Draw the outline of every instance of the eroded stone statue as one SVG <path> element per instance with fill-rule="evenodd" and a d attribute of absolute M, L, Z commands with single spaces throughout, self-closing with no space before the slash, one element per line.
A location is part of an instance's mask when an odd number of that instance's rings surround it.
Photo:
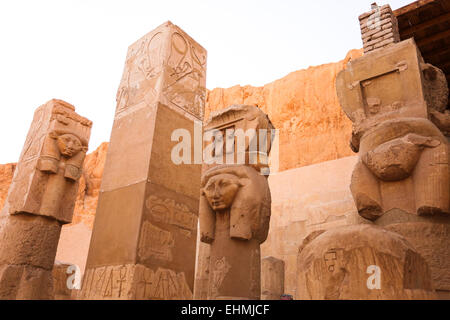
<path fill-rule="evenodd" d="M 353 171 L 350 188 L 358 211 L 361 216 L 371 220 L 376 224 L 404 236 L 429 265 L 434 286 L 439 297 L 448 298 L 450 291 L 450 214 L 449 144 L 447 138 L 450 126 L 450 117 L 446 108 L 448 101 L 448 88 L 446 80 L 441 70 L 424 62 L 413 39 L 409 39 L 366 54 L 360 58 L 352 60 L 338 76 L 336 82 L 337 93 L 343 110 L 353 122 L 353 131 L 350 145 L 355 152 L 359 152 L 359 160 Z"/>
<path fill-rule="evenodd" d="M 92 122 L 78 115 L 73 106 L 61 100 L 53 99 L 37 109 L 22 152 L 4 207 L 0 216 L 0 287 L 0 299 L 48 299 L 53 297 L 52 273 L 59 237 L 62 225 L 71 222 L 83 163 L 87 149 Z"/>
<path fill-rule="evenodd" d="M 234 298 L 239 299 L 259 299 L 260 293 L 260 244 L 266 240 L 269 228 L 270 210 L 270 192 L 266 177 L 262 175 L 253 168 L 245 166 L 228 166 L 224 165 L 210 169 L 204 175 L 202 181 L 202 193 L 200 203 L 200 217 L 201 241 L 211 244 L 209 298 L 214 299 Z"/>
<path fill-rule="evenodd" d="M 233 164 L 208 164 L 203 167 L 199 217 L 200 221 L 200 236 L 202 242 L 211 244 L 208 290 L 208 299 L 260 299 L 260 244 L 266 240 L 268 234 L 271 208 L 271 196 L 266 176 L 260 174 L 267 172 L 268 166 L 267 158 L 270 151 L 270 140 L 259 140 L 258 150 L 252 150 L 252 137 L 257 139 L 258 135 L 254 136 L 249 135 L 242 150 L 227 145 L 222 149 L 226 152 L 218 154 L 225 162 L 228 154 L 244 155 L 245 163 Z M 213 114 L 205 126 L 205 131 L 214 130 L 223 132 L 229 141 L 229 129 L 233 133 L 238 129 L 267 130 L 270 138 L 270 130 L 274 128 L 267 116 L 256 106 L 234 105 Z M 256 152 L 258 156 L 251 163 L 252 152 Z M 231 139 L 239 139 L 235 136 L 231 135 Z"/>
<path fill-rule="evenodd" d="M 427 215 L 450 212 L 448 152 L 448 142 L 441 130 L 430 120 L 433 114 L 441 115 L 447 103 L 443 96 L 449 94 L 439 86 L 433 85 L 442 81 L 434 67 L 424 64 L 414 41 L 410 39 L 364 56 L 351 62 L 337 77 L 337 90 L 341 105 L 349 118 L 353 121 L 353 131 L 350 145 L 355 152 L 359 152 L 360 160 L 354 170 L 351 185 L 352 192 L 359 214 L 365 218 L 374 220 L 393 208 L 397 208 L 409 213 L 420 215 Z"/>

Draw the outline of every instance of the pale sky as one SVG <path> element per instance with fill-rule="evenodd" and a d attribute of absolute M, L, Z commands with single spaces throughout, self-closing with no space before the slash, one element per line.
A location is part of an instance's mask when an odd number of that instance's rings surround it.
<path fill-rule="evenodd" d="M 129 45 L 167 20 L 179 26 L 208 51 L 207 70 L 207 89 L 219 87 L 226 88 L 237 84 L 259 86 L 283 77 L 291 72 L 311 66 L 342 60 L 350 49 L 362 48 L 359 28 L 358 15 L 369 10 L 373 0 L 222 0 L 127 0 L 123 1 L 109 0 L 50 0 L 28 1 L 0 1 L 0 137 L 0 163 L 16 162 L 20 155 L 35 109 L 52 98 L 62 99 L 76 106 L 77 113 L 93 121 L 89 152 L 94 151 L 102 141 L 109 141 L 115 107 L 116 92 L 122 75 L 127 49 Z M 388 1 L 377 1 L 378 5 L 389 3 L 393 10 L 413 2 L 413 0 L 392 0 Z"/>

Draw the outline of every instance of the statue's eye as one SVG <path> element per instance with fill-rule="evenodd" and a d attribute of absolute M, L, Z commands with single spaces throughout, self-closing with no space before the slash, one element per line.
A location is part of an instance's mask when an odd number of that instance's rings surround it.
<path fill-rule="evenodd" d="M 230 185 L 230 182 L 228 181 L 221 181 L 220 186 L 226 187 L 226 186 Z"/>

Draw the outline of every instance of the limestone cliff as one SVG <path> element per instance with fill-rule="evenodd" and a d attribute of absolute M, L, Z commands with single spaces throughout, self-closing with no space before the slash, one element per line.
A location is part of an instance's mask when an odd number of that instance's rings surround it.
<path fill-rule="evenodd" d="M 233 104 L 256 104 L 268 114 L 275 127 L 280 130 L 279 170 L 286 170 L 348 156 L 355 154 L 349 149 L 349 140 L 351 132 L 351 122 L 341 110 L 336 93 L 335 84 L 336 75 L 342 70 L 350 59 L 354 59 L 362 55 L 362 50 L 351 50 L 343 61 L 331 63 L 293 72 L 286 76 L 262 87 L 242 86 L 235 86 L 227 89 L 217 88 L 208 92 L 205 118 L 212 111 L 221 109 Z"/>
<path fill-rule="evenodd" d="M 227 89 L 219 88 L 208 91 L 205 116 L 208 117 L 211 111 L 221 109 L 233 104 L 255 104 L 261 107 L 269 116 L 276 128 L 280 129 L 280 148 L 279 152 L 280 170 L 287 170 L 325 161 L 345 157 L 353 154 L 348 146 L 351 130 L 351 122 L 346 118 L 339 105 L 335 90 L 335 79 L 338 72 L 343 69 L 348 61 L 362 55 L 362 50 L 351 50 L 343 60 L 336 63 L 331 63 L 293 72 L 282 78 L 261 87 L 243 86 L 235 86 Z M 92 227 L 108 144 L 105 142 L 86 157 L 73 219 L 73 225 L 83 221 L 87 226 Z M 3 207 L 16 164 L 10 164 L 0 165 L 0 208 Z"/>

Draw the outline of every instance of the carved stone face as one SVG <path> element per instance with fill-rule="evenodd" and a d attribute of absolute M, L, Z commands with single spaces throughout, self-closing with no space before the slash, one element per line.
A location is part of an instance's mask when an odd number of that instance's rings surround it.
<path fill-rule="evenodd" d="M 71 157 L 75 155 L 82 149 L 82 145 L 80 140 L 75 135 L 71 134 L 64 134 L 57 137 L 57 144 L 60 151 L 62 155 L 67 157 Z"/>
<path fill-rule="evenodd" d="M 213 210 L 218 211 L 226 209 L 230 207 L 240 186 L 239 179 L 235 176 L 231 174 L 219 174 L 219 175 L 211 177 L 203 190 L 206 197 L 209 203 Z"/>

